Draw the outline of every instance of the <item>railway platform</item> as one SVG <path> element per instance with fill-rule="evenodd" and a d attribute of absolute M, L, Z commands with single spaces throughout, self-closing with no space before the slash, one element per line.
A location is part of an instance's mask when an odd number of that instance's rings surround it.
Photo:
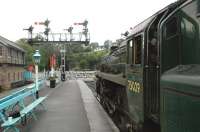
<path fill-rule="evenodd" d="M 94 96 L 92 92 L 88 86 L 84 82 L 80 80 L 70 80 L 59 83 L 56 88 L 52 88 L 46 87 L 40 91 L 40 95 L 48 95 L 48 96 L 44 103 L 47 108 L 47 111 L 38 110 L 37 114 L 38 120 L 36 121 L 32 119 L 24 126 L 20 130 L 23 132 L 119 132 L 118 128 L 114 124 L 108 116 Z"/>

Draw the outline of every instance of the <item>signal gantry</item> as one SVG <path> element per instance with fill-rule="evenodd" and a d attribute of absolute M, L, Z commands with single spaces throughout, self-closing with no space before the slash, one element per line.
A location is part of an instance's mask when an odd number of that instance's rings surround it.
<path fill-rule="evenodd" d="M 64 44 L 83 44 L 88 45 L 90 41 L 90 36 L 88 28 L 88 22 L 86 19 L 84 22 L 80 23 L 74 23 L 75 26 L 82 26 L 83 28 L 81 32 L 74 33 L 73 31 L 74 27 L 70 26 L 69 28 L 63 30 L 67 31 L 68 32 L 56 33 L 51 32 L 51 28 L 49 26 L 50 22 L 48 19 L 43 22 L 36 22 L 33 24 L 38 25 L 43 25 L 45 28 L 44 32 L 35 33 L 33 32 L 34 28 L 32 25 L 28 28 L 24 29 L 24 30 L 28 31 L 28 37 L 27 39 L 30 44 L 38 44 L 36 45 L 49 43 Z"/>
<path fill-rule="evenodd" d="M 81 26 L 83 27 L 82 32 L 74 33 L 73 31 L 74 27 L 70 26 L 69 28 L 63 30 L 67 31 L 68 32 L 60 33 L 53 33 L 52 34 L 51 29 L 49 26 L 50 22 L 48 19 L 43 22 L 36 22 L 33 24 L 38 25 L 43 25 L 45 28 L 44 32 L 37 33 L 33 33 L 34 26 L 33 28 L 32 24 L 29 28 L 23 29 L 27 31 L 28 31 L 28 43 L 32 45 L 51 44 L 61 44 L 61 50 L 60 48 L 61 58 L 61 63 L 60 67 L 61 71 L 61 80 L 64 81 L 65 81 L 66 62 L 65 63 L 66 50 L 66 46 L 64 45 L 79 44 L 85 44 L 86 46 L 89 45 L 90 41 L 90 36 L 88 28 L 88 22 L 86 19 L 84 22 L 80 23 L 74 23 L 75 26 Z"/>

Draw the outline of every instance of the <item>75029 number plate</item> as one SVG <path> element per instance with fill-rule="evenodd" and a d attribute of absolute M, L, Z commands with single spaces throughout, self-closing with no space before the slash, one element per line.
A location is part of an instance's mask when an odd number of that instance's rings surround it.
<path fill-rule="evenodd" d="M 140 93 L 142 91 L 142 87 L 140 83 L 136 81 L 134 81 L 128 80 L 128 89 L 133 92 L 136 93 Z"/>

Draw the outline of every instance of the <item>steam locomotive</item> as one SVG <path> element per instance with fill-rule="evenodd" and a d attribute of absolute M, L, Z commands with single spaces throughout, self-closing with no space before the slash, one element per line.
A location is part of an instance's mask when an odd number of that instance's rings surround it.
<path fill-rule="evenodd" d="M 200 0 L 180 0 L 174 3 L 173 3 L 161 10 L 133 28 L 132 32 L 117 46 L 113 46 L 109 55 L 104 57 L 98 68 L 96 85 L 96 91 L 99 97 L 100 102 L 113 119 L 121 131 L 140 132 L 200 132 L 200 48 Z"/>

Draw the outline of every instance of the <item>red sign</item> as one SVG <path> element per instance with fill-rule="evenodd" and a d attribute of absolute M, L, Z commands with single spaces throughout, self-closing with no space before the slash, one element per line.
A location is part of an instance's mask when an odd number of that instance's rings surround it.
<path fill-rule="evenodd" d="M 44 22 L 36 22 L 33 24 L 38 25 L 44 25 Z"/>
<path fill-rule="evenodd" d="M 56 55 L 54 53 L 51 57 L 50 55 L 50 67 L 56 67 Z"/>
<path fill-rule="evenodd" d="M 29 71 L 33 72 L 34 70 L 34 65 L 29 65 L 27 69 Z"/>

